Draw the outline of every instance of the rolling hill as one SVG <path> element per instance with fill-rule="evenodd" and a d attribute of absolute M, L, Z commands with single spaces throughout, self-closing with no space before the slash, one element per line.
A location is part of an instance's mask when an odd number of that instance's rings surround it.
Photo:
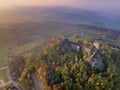
<path fill-rule="evenodd" d="M 120 15 L 119 13 L 109 12 L 103 12 L 87 10 L 83 9 L 67 7 L 9 7 L 9 9 L 0 9 L 0 23 L 16 23 L 23 22 L 21 23 L 28 22 L 57 22 L 73 24 L 84 24 L 96 26 L 108 28 L 110 28 L 114 29 L 119 30 L 120 26 L 119 27 L 120 21 Z"/>

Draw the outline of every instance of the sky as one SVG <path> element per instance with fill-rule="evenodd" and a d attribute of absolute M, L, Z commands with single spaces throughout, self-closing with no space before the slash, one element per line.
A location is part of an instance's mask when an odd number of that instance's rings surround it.
<path fill-rule="evenodd" d="M 0 0 L 0 7 L 15 6 L 65 6 L 72 7 L 83 8 L 87 9 L 100 10 L 120 10 L 120 0 Z"/>

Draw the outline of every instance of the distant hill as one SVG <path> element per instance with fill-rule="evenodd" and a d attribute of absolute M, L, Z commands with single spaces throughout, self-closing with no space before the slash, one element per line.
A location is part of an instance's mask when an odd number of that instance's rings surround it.
<path fill-rule="evenodd" d="M 120 26 L 119 27 L 120 21 L 120 14 L 118 13 L 115 14 L 114 12 L 101 12 L 93 11 L 82 9 L 67 7 L 9 7 L 9 9 L 5 8 L 7 9 L 0 9 L 0 23 L 6 23 L 6 22 L 10 23 L 29 22 L 56 22 L 72 24 L 84 24 L 96 26 L 103 27 L 103 28 L 105 27 L 114 29 L 119 30 Z"/>

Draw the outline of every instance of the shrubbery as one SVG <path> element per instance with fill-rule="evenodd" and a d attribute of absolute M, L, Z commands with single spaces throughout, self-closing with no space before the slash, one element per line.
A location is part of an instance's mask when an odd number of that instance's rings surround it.
<path fill-rule="evenodd" d="M 120 59 L 117 54 L 112 54 L 113 50 L 112 50 L 111 46 L 110 46 L 106 44 L 102 44 L 100 49 L 102 57 L 106 66 L 106 67 L 105 71 L 101 72 L 94 71 L 90 70 L 89 66 L 84 62 L 85 57 L 86 56 L 81 53 L 83 52 L 79 52 L 72 50 L 62 54 L 60 54 L 58 49 L 59 45 L 59 41 L 57 40 L 56 42 L 45 48 L 41 51 L 36 53 L 32 52 L 31 52 L 30 56 L 29 53 L 25 54 L 24 59 L 25 62 L 23 68 L 19 67 L 15 68 L 20 71 L 18 72 L 21 73 L 18 78 L 19 78 L 19 81 L 25 86 L 30 88 L 26 88 L 26 90 L 34 90 L 32 80 L 31 82 L 31 77 L 30 77 L 32 73 L 36 72 L 41 82 L 47 83 L 47 85 L 46 87 L 51 87 L 51 89 L 55 90 L 83 90 L 89 88 L 89 89 L 98 90 L 113 90 L 114 86 L 114 83 L 117 83 L 119 80 L 118 74 L 117 74 L 114 62 L 116 57 Z M 90 45 L 93 43 L 89 41 L 90 42 L 85 41 L 84 43 L 88 45 Z M 18 65 L 22 65 L 16 60 L 15 64 L 16 62 Z M 17 71 L 12 68 L 11 69 L 13 71 Z M 18 61 L 20 60 L 17 57 Z M 48 89 L 45 90 L 49 90 L 50 88 Z"/>

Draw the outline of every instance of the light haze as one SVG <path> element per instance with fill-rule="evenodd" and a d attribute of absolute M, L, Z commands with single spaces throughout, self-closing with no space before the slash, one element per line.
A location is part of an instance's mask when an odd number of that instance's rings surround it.
<path fill-rule="evenodd" d="M 120 10 L 120 0 L 0 0 L 0 7 L 15 6 L 65 6 L 72 7 L 83 8 L 87 9 L 100 10 Z"/>

